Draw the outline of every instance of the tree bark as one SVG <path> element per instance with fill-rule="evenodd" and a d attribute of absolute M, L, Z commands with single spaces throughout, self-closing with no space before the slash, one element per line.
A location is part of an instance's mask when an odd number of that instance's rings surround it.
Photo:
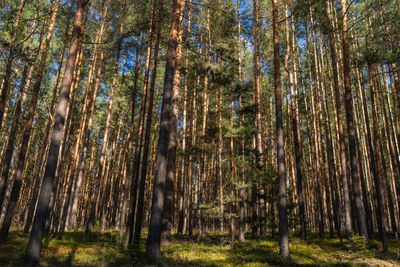
<path fill-rule="evenodd" d="M 87 0 L 79 0 L 77 3 L 75 17 L 66 66 L 61 89 L 60 92 L 60 99 L 55 118 L 55 121 L 50 148 L 49 157 L 46 165 L 46 169 L 39 197 L 37 209 L 34 220 L 32 230 L 27 247 L 24 260 L 24 266 L 37 266 L 39 263 L 41 244 L 42 239 L 47 217 L 50 199 L 53 191 L 53 183 L 58 159 L 60 143 L 63 137 L 63 128 L 65 121 L 66 111 L 69 100 L 69 95 L 73 78 L 73 73 L 77 54 L 79 46 L 79 42 L 82 31 L 83 23 L 82 25 L 85 7 L 88 2 Z"/>
<path fill-rule="evenodd" d="M 185 3 L 183 0 L 175 0 L 173 8 L 171 27 L 168 42 L 167 62 L 165 71 L 164 88 L 161 112 L 160 125 L 160 129 L 156 162 L 155 171 L 151 213 L 149 231 L 146 247 L 146 255 L 148 258 L 157 259 L 160 257 L 161 221 L 163 215 L 164 205 L 164 188 L 167 171 L 167 165 L 168 147 L 170 131 L 170 123 L 172 115 L 172 105 L 174 77 L 177 69 L 176 64 L 177 48 L 179 40 L 179 29 L 180 19 Z"/>
<path fill-rule="evenodd" d="M 376 201 L 377 207 L 375 208 L 378 227 L 383 247 L 383 251 L 388 251 L 388 243 L 386 230 L 385 223 L 385 219 L 383 207 L 382 184 L 382 179 L 379 172 L 375 172 L 377 173 L 373 173 L 375 188 Z M 368 73 L 370 92 L 370 97 L 372 109 L 373 125 L 373 131 L 374 139 L 371 138 L 369 141 L 369 146 L 371 157 L 380 158 L 376 150 L 377 144 L 379 143 L 380 135 L 379 129 L 380 127 L 378 120 L 378 115 L 376 111 L 376 103 L 375 98 L 377 97 L 375 87 L 372 76 L 373 78 L 372 66 L 369 64 L 367 69 Z M 375 166 L 374 162 L 371 166 Z"/>
<path fill-rule="evenodd" d="M 134 220 L 136 208 L 137 192 L 139 184 L 140 162 L 142 149 L 143 133 L 143 127 L 145 119 L 145 115 L 148 93 L 148 85 L 151 57 L 154 28 L 155 2 L 156 1 L 152 0 L 151 7 L 151 12 L 149 29 L 148 36 L 148 42 L 146 54 L 145 69 L 143 90 L 142 94 L 138 125 L 136 129 L 136 138 L 134 156 L 133 165 L 132 182 L 130 192 L 131 197 L 129 205 L 129 209 L 126 233 L 127 237 L 127 243 L 132 243 L 133 238 L 134 224 Z"/>
<path fill-rule="evenodd" d="M 277 159 L 279 183 L 279 217 L 280 255 L 285 259 L 289 259 L 289 241 L 288 224 L 287 211 L 286 188 L 286 179 L 285 160 L 284 143 L 283 120 L 282 107 L 281 84 L 279 43 L 279 33 L 278 10 L 278 5 L 277 0 L 272 0 L 273 32 L 274 62 L 274 79 L 275 95 L 276 115 L 277 149 L 278 154 Z"/>
<path fill-rule="evenodd" d="M 348 36 L 347 15 L 345 12 L 347 9 L 346 2 L 345 0 L 341 0 L 342 14 L 342 39 L 343 61 L 344 92 L 346 116 L 347 127 L 349 142 L 349 151 L 350 155 L 351 167 L 354 195 L 355 206 L 357 213 L 357 217 L 359 221 L 360 227 L 360 234 L 368 241 L 368 235 L 364 211 L 363 210 L 361 196 L 360 192 L 357 162 L 356 134 L 354 122 L 354 117 L 353 104 L 352 106 L 353 99 L 351 87 L 351 81 L 350 56 L 348 40 Z"/>
<path fill-rule="evenodd" d="M 334 34 L 334 30 L 332 14 L 328 14 L 331 26 L 328 37 L 329 37 L 331 62 L 332 66 L 334 87 L 334 92 L 338 130 L 339 146 L 340 151 L 339 152 L 341 171 L 341 178 L 343 186 L 344 212 L 345 210 L 345 227 L 348 239 L 352 236 L 352 231 L 353 233 L 351 222 L 351 212 L 349 191 L 347 177 L 347 166 L 346 151 L 344 131 L 343 118 L 341 102 L 341 97 L 339 87 L 339 77 L 337 59 L 336 46 L 336 42 Z"/>
<path fill-rule="evenodd" d="M 158 20 L 157 24 L 155 46 L 154 51 L 153 66 L 152 66 L 149 96 L 149 104 L 147 112 L 147 115 L 144 144 L 142 160 L 141 175 L 140 180 L 137 210 L 135 224 L 135 231 L 133 240 L 135 244 L 139 244 L 143 220 L 144 197 L 145 191 L 146 179 L 148 167 L 148 157 L 150 150 L 150 139 L 153 113 L 155 84 L 156 80 L 158 61 L 160 38 L 161 26 L 161 22 Z M 163 0 L 159 0 L 158 16 L 161 17 L 163 13 Z"/>

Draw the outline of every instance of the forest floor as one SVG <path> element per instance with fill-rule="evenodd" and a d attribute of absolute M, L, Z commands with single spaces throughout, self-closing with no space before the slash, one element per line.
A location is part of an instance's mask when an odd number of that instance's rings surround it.
<path fill-rule="evenodd" d="M 162 256 L 157 266 L 297 266 L 301 265 L 318 266 L 400 266 L 400 241 L 390 240 L 390 252 L 383 255 L 380 251 L 380 243 L 375 240 L 371 241 L 370 249 L 360 247 L 355 249 L 344 242 L 341 244 L 339 239 L 320 238 L 315 234 L 309 234 L 307 242 L 295 237 L 290 237 L 290 249 L 291 257 L 290 261 L 282 261 L 279 255 L 279 245 L 276 239 L 260 240 L 248 240 L 244 243 L 238 244 L 231 250 L 228 235 L 211 234 L 202 242 L 197 242 L 196 239 L 174 236 L 172 241 L 162 245 Z M 144 260 L 145 241 L 144 236 L 140 247 L 131 247 L 127 249 L 122 249 L 118 246 L 119 232 L 115 231 L 101 233 L 96 231 L 90 238 L 86 238 L 83 231 L 66 232 L 61 240 L 54 238 L 44 240 L 40 266 L 149 266 Z M 18 231 L 12 231 L 9 237 L 9 241 L 0 244 L 0 266 L 21 266 L 25 249 L 29 236 Z"/>

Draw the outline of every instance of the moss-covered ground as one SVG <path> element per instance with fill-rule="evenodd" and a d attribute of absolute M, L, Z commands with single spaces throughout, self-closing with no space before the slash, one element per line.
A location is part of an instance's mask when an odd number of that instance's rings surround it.
<path fill-rule="evenodd" d="M 339 239 L 321 238 L 310 233 L 308 241 L 302 241 L 294 236 L 290 237 L 290 248 L 291 256 L 290 261 L 283 261 L 279 255 L 279 245 L 276 239 L 255 240 L 249 239 L 242 244 L 237 243 L 232 250 L 228 236 L 219 234 L 209 234 L 203 242 L 197 242 L 195 238 L 173 236 L 172 241 L 162 245 L 162 256 L 158 264 L 151 264 L 144 259 L 145 241 L 144 235 L 140 247 L 119 248 L 119 232 L 96 232 L 87 238 L 82 231 L 66 232 L 61 240 L 54 238 L 44 240 L 41 258 L 41 266 L 147 266 L 258 266 L 400 266 L 400 241 L 390 240 L 390 252 L 384 255 L 380 251 L 380 243 L 374 240 L 370 242 L 369 248 L 347 244 L 347 242 L 341 243 Z M 28 236 L 17 231 L 10 233 L 9 241 L 0 244 L 0 266 L 21 266 Z"/>

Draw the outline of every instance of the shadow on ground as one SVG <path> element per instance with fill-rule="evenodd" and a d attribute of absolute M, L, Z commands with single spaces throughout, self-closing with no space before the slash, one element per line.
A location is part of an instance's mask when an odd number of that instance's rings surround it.
<path fill-rule="evenodd" d="M 171 242 L 162 245 L 162 258 L 155 264 L 144 259 L 145 245 L 145 236 L 142 237 L 140 246 L 131 246 L 127 249 L 119 247 L 119 232 L 111 231 L 102 233 L 96 232 L 89 236 L 84 235 L 84 231 L 65 232 L 62 239 L 48 238 L 44 240 L 40 266 L 54 266 L 58 267 L 69 266 L 199 266 L 385 266 L 400 266 L 400 241 L 391 240 L 389 253 L 385 254 L 379 252 L 380 244 L 377 240 L 371 240 L 371 248 L 359 251 L 352 251 L 347 244 L 341 243 L 339 239 L 321 238 L 316 235 L 310 234 L 307 241 L 302 241 L 292 236 L 290 240 L 290 247 L 291 257 L 289 261 L 284 261 L 279 254 L 279 245 L 277 239 L 263 239 L 257 240 L 251 239 L 249 235 L 244 243 L 236 243 L 233 250 L 230 246 L 228 235 L 215 234 L 211 233 L 202 241 L 197 241 L 195 236 L 191 237 L 174 235 Z M 10 235 L 9 241 L 0 244 L 0 266 L 21 266 L 26 245 L 29 235 L 14 231 Z"/>

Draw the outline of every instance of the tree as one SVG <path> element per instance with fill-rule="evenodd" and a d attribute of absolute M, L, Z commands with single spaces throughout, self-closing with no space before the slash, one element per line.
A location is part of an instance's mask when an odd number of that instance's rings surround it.
<path fill-rule="evenodd" d="M 170 32 L 168 40 L 168 46 L 167 59 L 164 82 L 164 87 L 161 114 L 160 123 L 160 128 L 157 153 L 155 171 L 152 202 L 151 214 L 149 230 L 146 247 L 146 254 L 148 258 L 153 258 L 158 259 L 160 256 L 161 222 L 164 206 L 164 188 L 167 172 L 167 163 L 170 123 L 172 112 L 172 103 L 174 75 L 177 70 L 176 65 L 177 48 L 179 40 L 179 36 L 180 18 L 184 9 L 185 2 L 181 0 L 175 0 L 174 2 Z"/>
<path fill-rule="evenodd" d="M 280 254 L 285 259 L 289 259 L 289 244 L 288 221 L 287 215 L 286 184 L 286 177 L 284 151 L 284 139 L 283 124 L 282 105 L 280 67 L 279 38 L 278 4 L 276 0 L 272 0 L 273 32 L 274 60 L 274 80 L 275 94 L 276 116 L 277 147 L 278 154 L 277 157 L 279 184 L 279 224 L 280 246 Z"/>
<path fill-rule="evenodd" d="M 24 262 L 24 266 L 37 266 L 39 263 L 41 244 L 47 217 L 50 199 L 53 191 L 53 184 L 58 158 L 60 143 L 63 137 L 63 128 L 65 121 L 66 110 L 68 105 L 70 91 L 73 78 L 73 72 L 79 45 L 80 38 L 82 34 L 83 20 L 84 10 L 89 1 L 83 0 L 79 0 L 77 3 L 70 45 L 68 52 L 67 62 L 65 67 L 65 71 L 60 92 L 60 97 L 59 104 L 57 109 L 50 148 L 49 156 L 47 161 L 45 174 L 40 192 L 37 209 L 25 255 Z"/>

